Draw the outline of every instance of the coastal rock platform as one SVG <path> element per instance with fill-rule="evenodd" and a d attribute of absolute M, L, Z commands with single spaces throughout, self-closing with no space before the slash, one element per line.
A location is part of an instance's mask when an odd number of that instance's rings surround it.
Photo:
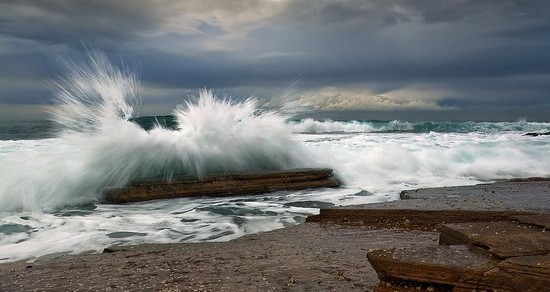
<path fill-rule="evenodd" d="M 129 187 L 109 189 L 105 194 L 105 201 L 113 203 L 123 203 L 162 199 L 204 196 L 229 196 L 252 195 L 285 190 L 298 190 L 314 188 L 336 187 L 340 186 L 339 180 L 333 176 L 333 170 L 326 168 L 305 168 L 300 169 L 245 172 L 212 174 L 199 178 L 192 176 L 175 176 L 169 182 L 162 178 L 143 179 L 133 182 Z"/>
<path fill-rule="evenodd" d="M 425 189 L 401 192 L 402 200 L 366 205 L 327 208 L 298 226 L 243 237 L 229 242 L 144 245 L 110 248 L 99 254 L 68 255 L 39 259 L 33 263 L 17 262 L 0 265 L 0 291 L 274 291 L 518 291 L 544 291 L 550 284 L 550 238 L 547 231 L 550 221 L 550 179 L 531 179 L 500 182 L 473 186 Z"/>
<path fill-rule="evenodd" d="M 401 200 L 376 204 L 338 207 L 321 210 L 320 215 L 309 217 L 308 221 L 366 225 L 390 228 L 430 230 L 439 232 L 439 246 L 419 246 L 402 249 L 396 248 L 370 251 L 367 257 L 384 284 L 384 289 L 400 289 L 405 292 L 408 287 L 429 287 L 436 290 L 447 291 L 545 291 L 550 285 L 550 235 L 547 231 L 550 221 L 550 179 L 532 178 L 524 180 L 513 180 L 481 185 L 413 190 L 400 192 Z"/>

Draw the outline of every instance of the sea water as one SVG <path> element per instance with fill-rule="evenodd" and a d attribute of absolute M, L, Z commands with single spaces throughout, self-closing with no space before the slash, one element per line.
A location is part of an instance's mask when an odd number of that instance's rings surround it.
<path fill-rule="evenodd" d="M 205 89 L 196 98 L 175 108 L 170 116 L 133 118 L 135 106 L 138 102 L 139 82 L 132 72 L 112 66 L 101 54 L 82 64 L 68 64 L 67 77 L 58 82 L 58 110 L 52 113 L 52 121 L 18 122 L 0 122 L 0 262 L 35 259 L 42 256 L 64 253 L 99 252 L 109 246 L 151 243 L 226 241 L 248 234 L 292 226 L 303 222 L 306 216 L 318 213 L 319 208 L 340 205 L 371 203 L 398 199 L 399 192 L 404 189 L 471 184 L 520 177 L 550 176 L 550 136 L 523 136 L 527 132 L 550 132 L 550 123 L 518 122 L 441 122 L 295 120 L 274 109 L 264 109 L 259 101 L 252 99 L 237 101 L 218 98 Z M 344 184 L 342 188 L 279 192 L 260 195 L 225 198 L 184 198 L 117 205 L 101 202 L 105 188 L 126 186 L 132 180 L 159 175 L 169 181 L 174 174 L 185 174 L 200 177 L 211 172 L 301 168 L 299 167 L 331 167 Z"/>

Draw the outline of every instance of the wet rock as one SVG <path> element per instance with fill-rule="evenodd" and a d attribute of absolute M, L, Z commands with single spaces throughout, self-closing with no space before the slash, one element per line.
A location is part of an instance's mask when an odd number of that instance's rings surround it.
<path fill-rule="evenodd" d="M 550 235 L 544 229 L 537 226 L 528 225 L 509 221 L 504 222 L 474 222 L 459 224 L 446 224 L 441 227 L 440 243 L 445 244 L 471 244 L 485 249 L 494 256 L 501 258 L 515 257 L 520 256 L 545 254 L 550 252 Z"/>
<path fill-rule="evenodd" d="M 404 249 L 386 250 L 376 250 L 368 253 L 368 258 L 382 281 L 398 283 L 402 280 L 419 283 L 434 283 L 440 285 L 477 289 L 491 289 L 487 287 L 480 286 L 479 281 L 485 272 L 496 266 L 498 262 L 470 251 L 466 246 L 435 246 L 433 247 L 424 247 Z"/>
<path fill-rule="evenodd" d="M 404 200 L 376 204 L 340 207 L 325 206 L 320 216 L 308 218 L 321 221 L 240 238 L 231 242 L 213 243 L 150 245 L 105 248 L 104 253 L 89 255 L 64 255 L 37 261 L 30 268 L 27 263 L 17 262 L 0 265 L 0 291 L 32 291 L 105 290 L 153 291 L 168 290 L 232 291 L 236 290 L 255 291 L 371 291 L 378 285 L 377 291 L 417 291 L 421 289 L 429 291 L 547 291 L 550 286 L 550 258 L 548 252 L 549 237 L 547 231 L 550 220 L 550 180 L 537 178 L 529 180 L 518 180 L 473 186 L 406 191 Z M 155 187 L 158 180 L 140 181 L 141 187 Z M 238 225 L 243 214 L 231 211 L 230 215 Z M 328 224 L 331 222 L 354 222 L 362 225 Z M 419 226 L 430 226 L 429 231 L 410 230 Z M 303 206 L 311 206 L 318 202 L 308 201 Z M 442 235 L 431 232 L 438 227 Z"/>
<path fill-rule="evenodd" d="M 244 173 L 224 173 L 206 176 L 200 179 L 195 177 L 185 176 L 173 178 L 170 182 L 160 179 L 146 179 L 134 182 L 129 187 L 109 190 L 105 193 L 105 201 L 116 203 L 122 203 L 161 199 L 204 196 L 229 196 L 252 195 L 285 190 L 299 190 L 313 188 L 337 187 L 341 184 L 333 175 L 332 169 L 295 169 L 293 170 L 271 171 L 260 171 Z"/>
<path fill-rule="evenodd" d="M 368 259 L 378 274 L 381 282 L 379 291 L 406 291 L 407 287 L 423 287 L 437 291 L 470 291 L 474 290 L 501 291 L 546 291 L 550 285 L 550 237 L 547 231 L 550 221 L 550 181 L 546 178 L 534 178 L 504 181 L 496 183 L 471 186 L 423 189 L 406 191 L 401 192 L 401 201 L 359 206 L 333 208 L 322 210 L 316 220 L 341 223 L 342 218 L 348 222 L 361 222 L 365 224 L 379 224 L 409 229 L 424 225 L 432 226 L 441 232 L 439 242 L 440 246 L 389 250 L 376 250 L 369 252 Z M 406 220 L 411 222 L 408 224 L 398 224 Z"/>
<path fill-rule="evenodd" d="M 550 216 L 547 215 L 549 214 L 534 214 L 532 215 L 514 216 L 513 219 L 521 223 L 523 223 L 538 226 L 543 228 L 550 229 Z"/>
<path fill-rule="evenodd" d="M 297 201 L 299 202 L 295 202 L 285 203 L 284 206 L 287 207 L 291 207 L 310 208 L 328 208 L 334 206 L 334 204 L 329 202 L 315 201 Z"/>
<path fill-rule="evenodd" d="M 417 189 L 401 191 L 401 200 L 371 204 L 335 207 L 321 209 L 319 215 L 308 217 L 308 221 L 361 224 L 390 227 L 411 228 L 438 228 L 441 224 L 452 223 L 488 221 L 500 221 L 518 218 L 529 218 L 547 224 L 543 217 L 531 217 L 540 214 L 545 214 L 550 211 L 550 200 L 546 199 L 550 196 L 550 180 L 546 178 L 527 179 L 504 181 L 491 184 L 484 184 L 469 186 Z"/>
<path fill-rule="evenodd" d="M 486 272 L 480 282 L 487 286 L 491 287 L 495 290 L 528 291 L 547 291 L 550 286 L 550 254 L 545 255 L 513 257 L 500 262 L 496 267 Z"/>
<path fill-rule="evenodd" d="M 112 252 L 84 255 L 68 255 L 33 264 L 33 268 L 25 268 L 30 264 L 22 262 L 0 264 L 0 291 L 104 291 L 109 287 L 117 291 L 373 291 L 378 283 L 377 275 L 367 261 L 366 254 L 369 249 L 379 249 L 388 246 L 401 248 L 415 246 L 431 246 L 436 244 L 437 234 L 430 232 L 377 229 L 358 226 L 344 226 L 307 223 L 301 225 L 243 237 L 229 242 L 213 242 L 124 246 L 109 247 Z"/>
<path fill-rule="evenodd" d="M 404 209 L 399 208 L 402 201 L 394 201 L 396 202 L 383 203 L 384 208 L 378 208 L 377 204 L 363 206 L 343 207 L 338 207 L 321 209 L 319 215 L 311 216 L 306 219 L 310 222 L 325 222 L 349 224 L 359 224 L 385 227 L 398 228 L 428 229 L 439 228 L 440 224 L 448 223 L 467 222 L 501 220 L 506 220 L 518 215 L 531 214 L 526 212 L 518 211 L 497 210 L 493 211 L 489 210 L 461 210 L 439 209 L 425 210 L 416 208 Z"/>
<path fill-rule="evenodd" d="M 438 290 L 453 291 L 471 291 L 475 290 L 500 291 L 545 291 L 550 284 L 550 258 L 548 254 L 543 255 L 512 257 L 502 261 L 474 252 L 464 245 L 457 246 L 442 246 L 387 250 L 376 250 L 368 253 L 368 259 L 378 274 L 381 281 L 397 287 L 434 285 Z"/>
<path fill-rule="evenodd" d="M 524 136 L 531 136 L 535 137 L 543 135 L 550 135 L 550 131 L 548 132 L 532 132 L 524 134 Z"/>

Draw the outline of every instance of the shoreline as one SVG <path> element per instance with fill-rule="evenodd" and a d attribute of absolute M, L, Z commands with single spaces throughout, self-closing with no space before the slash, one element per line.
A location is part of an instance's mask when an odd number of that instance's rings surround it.
<path fill-rule="evenodd" d="M 531 230 L 546 230 L 550 215 L 550 178 L 533 178 L 528 179 L 498 181 L 491 184 L 423 189 L 403 191 L 399 201 L 321 209 L 320 215 L 308 218 L 308 222 L 292 227 L 246 236 L 227 242 L 159 244 L 138 245 L 106 249 L 100 254 L 66 255 L 52 258 L 38 259 L 35 263 L 16 262 L 0 264 L 0 291 L 104 290 L 161 291 L 315 291 L 385 291 L 382 289 L 418 289 L 473 288 L 465 284 L 486 288 L 485 284 L 475 284 L 459 279 L 448 283 L 440 279 L 426 279 L 417 273 L 417 278 L 410 278 L 411 271 L 430 271 L 431 265 L 418 266 L 413 260 L 414 253 L 431 252 L 464 246 L 457 254 L 469 254 L 474 246 L 483 250 L 482 258 L 492 250 L 470 242 L 463 236 L 454 236 L 452 244 L 441 245 L 441 234 L 456 234 L 464 221 L 471 225 L 497 221 L 532 226 Z M 538 278 L 512 285 L 550 284 L 548 256 L 549 236 L 535 232 L 537 253 L 529 256 L 543 256 L 539 263 Z M 502 280 L 497 274 L 490 283 L 495 287 L 506 290 Z M 496 244 L 510 241 L 502 234 L 492 238 Z M 516 272 L 513 279 L 521 279 L 526 272 Z M 491 264 L 498 258 L 500 264 L 507 259 L 490 256 Z M 440 268 L 447 266 L 439 259 L 434 259 Z M 410 270 L 394 268 L 404 266 L 407 262 Z M 383 260 L 376 261 L 375 255 Z"/>

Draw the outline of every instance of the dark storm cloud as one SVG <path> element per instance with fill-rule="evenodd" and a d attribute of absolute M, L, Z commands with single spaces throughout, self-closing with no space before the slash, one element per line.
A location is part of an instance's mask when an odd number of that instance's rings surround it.
<path fill-rule="evenodd" d="M 278 25 L 262 28 L 252 34 L 256 38 L 266 35 L 272 36 L 260 44 L 258 50 L 275 49 L 279 51 L 302 53 L 302 57 L 295 60 L 276 60 L 287 69 L 294 67 L 305 78 L 316 78 L 324 83 L 347 83 L 365 82 L 394 83 L 398 80 L 405 84 L 416 82 L 431 82 L 443 85 L 455 82 L 457 78 L 474 78 L 545 73 L 550 71 L 550 58 L 546 53 L 550 48 L 549 37 L 541 37 L 542 30 L 528 38 L 527 32 L 518 36 L 518 30 L 537 29 L 549 22 L 541 12 L 549 5 L 535 5 L 533 9 L 505 1 L 475 1 L 471 2 L 433 1 L 327 1 L 310 2 L 304 1 L 296 4 Z"/>
<path fill-rule="evenodd" d="M 159 22 L 159 15 L 154 1 L 128 0 L 107 1 L 97 0 L 79 0 L 75 1 L 53 0 L 6 0 L 0 2 L 0 33 L 14 37 L 36 40 L 42 42 L 55 44 L 79 41 L 123 40 L 133 38 L 138 34 L 157 26 Z"/>
<path fill-rule="evenodd" d="M 252 0 L 230 1 L 147 1 L 125 0 L 111 1 L 89 0 L 66 1 L 58 0 L 15 1 L 5 0 L 0 2 L 0 104 L 38 102 L 37 95 L 44 93 L 40 83 L 55 76 L 51 56 L 58 53 L 70 55 L 89 47 L 105 51 L 113 61 L 139 65 L 140 73 L 147 87 L 179 92 L 204 87 L 240 92 L 248 88 L 251 94 L 283 85 L 298 77 L 302 90 L 312 92 L 327 87 L 342 93 L 363 91 L 383 95 L 414 93 L 418 95 L 405 100 L 412 102 L 419 99 L 416 105 L 467 108 L 509 107 L 502 115 L 522 107 L 539 106 L 541 111 L 550 109 L 548 94 L 550 79 L 550 1 L 474 0 L 441 1 L 435 0 L 326 0 L 266 1 Z M 165 95 L 159 101 L 168 102 Z"/>
<path fill-rule="evenodd" d="M 480 31 L 493 30 L 498 31 L 502 29 L 516 30 L 529 27 L 530 24 L 540 21 L 547 24 L 547 14 L 550 8 L 550 3 L 546 1 L 534 1 L 488 0 L 484 1 L 470 0 L 452 0 L 448 1 L 426 0 L 417 0 L 413 1 L 405 0 L 372 0 L 368 1 L 358 0 L 314 1 L 303 0 L 291 2 L 292 8 L 288 10 L 288 20 L 302 23 L 325 30 L 327 25 L 350 23 L 359 24 L 363 29 L 382 28 L 401 23 L 448 24 L 465 23 L 471 23 Z"/>

